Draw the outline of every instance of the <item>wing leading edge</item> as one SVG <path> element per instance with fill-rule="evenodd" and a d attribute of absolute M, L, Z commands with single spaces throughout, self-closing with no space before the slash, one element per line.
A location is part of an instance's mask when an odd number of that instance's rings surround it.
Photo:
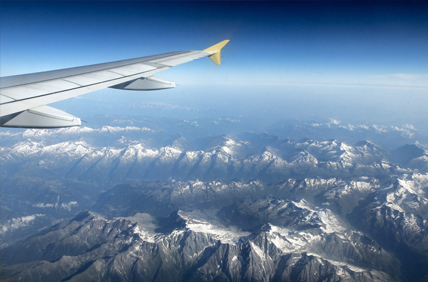
<path fill-rule="evenodd" d="M 204 57 L 209 57 L 219 66 L 221 50 L 230 40 L 225 40 L 202 51 L 184 51 L 167 53 L 158 55 L 73 68 L 22 75 L 3 77 L 0 81 L 0 126 L 9 127 L 38 128 L 52 128 L 76 126 L 81 124 L 80 119 L 62 111 L 45 105 L 70 98 L 107 87 L 125 90 L 156 90 L 174 88 L 176 84 L 152 75 L 163 70 Z"/>

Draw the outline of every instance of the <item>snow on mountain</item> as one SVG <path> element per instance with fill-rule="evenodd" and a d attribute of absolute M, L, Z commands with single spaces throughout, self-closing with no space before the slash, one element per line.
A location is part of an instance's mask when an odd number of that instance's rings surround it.
<path fill-rule="evenodd" d="M 347 229 L 346 224 L 331 211 L 325 208 L 312 207 L 306 200 L 302 199 L 299 201 L 291 201 L 281 200 L 275 197 L 268 196 L 267 198 L 254 200 L 246 200 L 234 206 L 223 209 L 222 214 L 231 214 L 232 216 L 228 216 L 227 220 L 234 224 L 245 228 L 250 229 L 262 224 L 267 223 L 274 225 L 281 229 L 282 228 L 296 232 L 312 229 L 318 229 L 323 233 L 343 232 Z"/>
<path fill-rule="evenodd" d="M 380 199 L 382 204 L 400 212 L 406 212 L 419 215 L 426 217 L 428 216 L 428 200 L 425 196 L 417 177 L 411 180 L 407 179 L 398 179 L 397 182 L 392 185 L 390 189 L 386 188 L 385 193 L 380 195 L 383 199 Z"/>
<path fill-rule="evenodd" d="M 211 235 L 214 239 L 221 241 L 223 243 L 233 244 L 237 244 L 242 238 L 248 237 L 251 233 L 240 230 L 237 226 L 225 226 L 215 215 L 217 211 L 211 210 L 203 211 L 199 211 L 195 210 L 191 212 L 179 211 L 179 215 L 186 221 L 186 228 L 187 228 L 195 232 L 199 232 Z"/>
<path fill-rule="evenodd" d="M 396 253 L 402 262 L 402 270 L 407 276 L 406 280 L 411 281 L 415 281 L 422 278 L 427 273 L 423 270 L 426 263 L 425 257 L 428 252 L 428 201 L 425 197 L 425 192 L 423 188 L 426 183 L 426 175 L 415 174 L 401 177 L 390 183 L 381 184 L 379 188 L 375 189 L 348 214 L 348 218 L 350 223 L 369 235 L 391 252 Z"/>
<path fill-rule="evenodd" d="M 18 249 L 25 250 L 32 249 L 31 256 L 15 255 L 2 270 L 2 276 L 11 279 L 30 279 L 34 281 L 71 279 L 76 280 L 88 280 L 96 270 L 96 281 L 110 281 L 112 277 L 118 277 L 122 280 L 129 280 L 131 276 L 138 280 L 156 281 L 159 276 L 164 281 L 190 281 L 211 280 L 222 277 L 230 277 L 230 280 L 241 280 L 245 277 L 254 281 L 283 280 L 304 281 L 313 280 L 317 277 L 329 277 L 336 280 L 345 278 L 349 281 L 367 281 L 368 277 L 373 281 L 388 281 L 395 280 L 387 266 L 394 266 L 394 261 L 385 260 L 384 264 L 368 267 L 355 260 L 356 266 L 347 261 L 327 259 L 314 253 L 299 252 L 297 248 L 284 252 L 276 248 L 275 238 L 262 232 L 252 240 L 247 238 L 231 244 L 214 237 L 224 237 L 224 230 L 200 220 L 207 215 L 180 212 L 188 221 L 184 229 L 175 229 L 170 232 L 149 236 L 143 224 L 153 220 L 142 214 L 138 214 L 134 217 L 109 220 L 91 212 L 80 214 L 71 220 L 59 224 L 42 233 L 27 239 L 10 248 L 4 249 L 4 254 L 7 258 Z M 285 231 L 272 227 L 271 232 L 286 237 Z M 23 264 L 11 265 L 15 261 L 25 262 Z M 359 250 L 365 252 L 362 245 Z M 317 269 L 315 275 L 312 269 Z"/>
<path fill-rule="evenodd" d="M 55 274 L 46 269 L 61 268 L 65 257 L 79 264 L 94 260 L 102 263 L 104 271 L 116 271 L 107 266 L 118 259 L 125 266 L 143 257 L 157 260 L 160 251 L 163 263 L 171 263 L 182 269 L 201 262 L 200 270 L 210 274 L 219 264 L 222 271 L 228 271 L 240 267 L 260 271 L 271 277 L 285 275 L 286 269 L 294 269 L 298 260 L 305 267 L 313 263 L 319 266 L 331 265 L 326 272 L 342 278 L 350 277 L 351 281 L 360 281 L 355 275 L 359 273 L 364 276 L 370 270 L 370 277 L 377 277 L 382 281 L 389 281 L 399 276 L 399 263 L 396 258 L 363 233 L 354 229 L 327 206 L 318 206 L 305 200 L 286 200 L 271 196 L 260 197 L 262 192 L 315 191 L 337 191 L 330 196 L 339 200 L 356 193 L 386 193 L 390 188 L 380 185 L 378 180 L 363 177 L 357 180 L 346 181 L 335 178 L 329 179 L 318 178 L 301 180 L 290 180 L 270 187 L 258 182 L 249 183 L 235 182 L 230 183 L 193 181 L 174 181 L 161 186 L 152 183 L 152 188 L 144 184 L 127 186 L 119 185 L 115 191 L 108 191 L 110 201 L 103 196 L 98 204 L 115 217 L 111 219 L 92 213 L 82 214 L 69 223 L 62 223 L 24 243 L 43 250 L 45 244 L 51 244 L 51 240 L 56 240 L 56 250 L 64 250 L 50 256 L 45 263 L 24 275 L 35 275 L 33 271 Z M 394 187 L 399 196 L 405 191 L 414 192 L 428 179 L 423 175 L 416 175 L 397 182 Z M 408 223 L 403 228 L 409 234 L 423 233 L 424 229 L 408 229 L 414 224 L 418 224 L 417 217 L 410 221 L 407 216 L 404 222 L 399 216 L 390 219 Z M 165 218 L 154 217 L 150 214 L 159 214 L 158 210 L 168 206 L 185 208 Z M 83 238 L 96 236 L 84 247 L 78 238 L 68 239 L 69 233 Z M 217 199 L 216 208 L 198 199 L 196 195 L 205 197 L 205 201 Z M 74 268 L 66 264 L 68 275 L 76 275 Z M 68 248 L 69 244 L 76 244 L 77 253 Z M 6 267 L 6 273 L 11 273 L 14 266 Z M 12 248 L 25 248 L 20 243 Z M 287 262 L 283 269 L 279 261 Z M 131 270 L 120 273 L 128 276 Z M 103 260 L 107 253 L 110 261 Z M 223 256 L 228 249 L 229 255 Z M 153 268 L 145 266 L 147 270 Z"/>
<path fill-rule="evenodd" d="M 296 142 L 267 134 L 217 135 L 191 140 L 182 135 L 140 127 L 110 127 L 95 129 L 79 128 L 1 133 L 2 195 L 6 200 L 2 205 L 2 237 L 13 243 L 30 235 L 19 231 L 34 226 L 31 234 L 44 227 L 44 231 L 15 244 L 4 244 L 5 256 L 11 259 L 5 269 L 6 277 L 17 279 L 16 272 L 30 280 L 86 280 L 95 272 L 100 273 L 99 280 L 107 280 L 113 277 L 124 280 L 132 279 L 174 281 L 194 281 L 209 279 L 269 281 L 274 280 L 308 281 L 315 279 L 362 281 L 374 280 L 389 281 L 403 277 L 412 282 L 413 273 L 418 279 L 426 275 L 428 221 L 428 201 L 426 196 L 428 184 L 426 148 L 419 144 L 410 145 L 391 152 L 369 141 L 358 142 L 354 145 L 334 139 L 320 141 L 307 138 Z M 386 134 L 389 128 L 373 127 L 380 134 Z M 340 128 L 340 121 L 331 121 L 330 128 Z M 60 222 L 64 217 L 70 218 L 83 210 L 90 210 L 71 219 Z M 350 127 L 350 131 L 369 129 Z"/>
<path fill-rule="evenodd" d="M 316 167 L 318 164 L 318 160 L 312 155 L 309 152 L 305 151 L 300 151 L 293 156 L 292 160 L 289 165 L 289 166 L 293 167 L 297 167 L 301 165 L 305 165 L 305 164 L 309 166 Z"/>
<path fill-rule="evenodd" d="M 263 180 L 278 181 L 292 177 L 313 177 L 317 175 L 346 177 L 353 176 L 371 176 L 386 175 L 403 170 L 398 166 L 390 162 L 386 151 L 368 141 L 360 142 L 353 146 L 336 140 L 322 141 L 307 139 L 298 142 L 287 140 L 277 140 L 269 146 L 260 147 L 253 137 L 253 142 L 225 136 L 214 137 L 209 141 L 199 141 L 192 145 L 180 136 L 176 139 L 171 140 L 172 145 L 153 147 L 149 139 L 138 139 L 134 133 L 146 130 L 138 127 L 104 127 L 96 130 L 89 129 L 62 131 L 45 131 L 50 136 L 58 135 L 51 140 L 36 141 L 31 139 L 3 146 L 1 158 L 4 164 L 16 173 L 31 163 L 40 163 L 40 158 L 44 160 L 43 166 L 32 170 L 34 174 L 58 176 L 65 174 L 68 178 L 93 181 L 97 178 L 107 182 L 123 182 L 137 179 L 160 180 L 167 178 L 184 180 L 189 178 L 206 180 L 225 179 L 229 180 L 234 178 L 249 179 L 258 178 Z M 109 134 L 109 138 L 117 136 L 113 146 L 99 146 L 99 142 L 94 142 L 92 137 L 98 134 Z M 78 136 L 77 140 L 56 142 L 64 132 Z M 423 168 L 424 157 L 420 157 L 411 163 Z M 25 131 L 22 135 L 29 135 L 35 131 Z M 122 133 L 126 135 L 116 135 L 117 132 Z M 5 144 L 9 144 L 6 139 Z"/>
<path fill-rule="evenodd" d="M 3 158 L 12 159 L 10 158 L 18 157 L 25 158 L 33 155 L 38 154 L 42 151 L 44 147 L 42 143 L 35 142 L 30 140 L 26 140 L 28 141 L 23 141 L 12 147 L 7 148 L 3 147 L 2 150 L 4 151 Z"/>

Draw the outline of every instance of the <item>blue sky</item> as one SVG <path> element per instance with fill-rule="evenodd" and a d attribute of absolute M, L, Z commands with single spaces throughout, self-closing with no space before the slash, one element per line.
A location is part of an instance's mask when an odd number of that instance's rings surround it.
<path fill-rule="evenodd" d="M 224 48 L 222 66 L 215 66 L 208 58 L 177 67 L 158 75 L 182 85 L 176 90 L 168 90 L 167 94 L 151 93 L 137 99 L 164 99 L 176 103 L 211 103 L 220 102 L 239 105 L 243 108 L 262 103 L 268 113 L 270 108 L 284 102 L 283 108 L 299 112 L 296 107 L 309 106 L 308 111 L 340 118 L 343 112 L 356 111 L 353 116 L 360 116 L 375 111 L 386 110 L 380 115 L 390 115 L 402 111 L 401 115 L 424 119 L 424 105 L 428 106 L 428 35 L 428 2 L 228 2 L 165 2 L 113 1 L 41 2 L 37 1 L 19 2 L 1 1 L 1 18 L 1 66 L 1 76 L 78 66 L 180 50 L 201 50 L 226 38 L 232 41 Z M 130 102 L 136 98 L 129 94 L 120 94 Z M 114 90 L 104 90 L 105 96 Z M 325 112 L 315 107 L 324 107 Z"/>

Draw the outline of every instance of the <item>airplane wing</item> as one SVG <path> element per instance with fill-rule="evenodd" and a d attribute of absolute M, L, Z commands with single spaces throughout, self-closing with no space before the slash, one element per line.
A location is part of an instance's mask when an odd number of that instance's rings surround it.
<path fill-rule="evenodd" d="M 77 96 L 107 87 L 125 90 L 158 90 L 176 87 L 174 83 L 155 76 L 153 74 L 193 60 L 209 56 L 218 66 L 221 62 L 221 50 L 230 40 L 225 40 L 202 51 L 182 51 L 99 64 L 65 69 L 6 77 L 0 78 L 0 126 L 7 127 L 40 128 L 52 128 L 76 126 L 82 125 L 80 119 L 65 112 L 45 105 L 55 102 Z"/>

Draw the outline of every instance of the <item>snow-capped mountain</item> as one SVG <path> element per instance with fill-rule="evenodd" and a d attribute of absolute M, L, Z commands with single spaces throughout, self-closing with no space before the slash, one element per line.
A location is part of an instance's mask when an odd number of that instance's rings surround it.
<path fill-rule="evenodd" d="M 338 234 L 334 240 L 326 237 L 322 240 L 320 234 L 310 235 L 309 232 L 295 234 L 290 230 L 270 225 L 250 236 L 239 230 L 208 223 L 196 214 L 179 212 L 177 216 L 187 224 L 165 233 L 157 233 L 160 221 L 143 214 L 138 214 L 131 218 L 116 218 L 109 220 L 100 215 L 88 212 L 80 214 L 71 220 L 57 225 L 42 233 L 4 250 L 5 257 L 18 250 L 31 253 L 25 256 L 20 255 L 5 263 L 9 265 L 19 261 L 24 264 L 7 266 L 2 269 L 6 280 L 35 281 L 58 281 L 62 280 L 77 281 L 87 280 L 100 281 L 132 280 L 147 281 L 190 281 L 213 280 L 231 281 L 240 280 L 265 281 L 317 281 L 321 279 L 342 279 L 346 278 L 350 281 L 393 281 L 393 268 L 398 262 L 373 242 L 360 244 L 367 239 L 352 235 L 342 239 Z M 308 245 L 336 245 L 336 239 L 348 244 L 351 250 L 346 250 L 347 261 L 327 259 L 317 253 L 310 253 L 297 246 Z M 358 266 L 361 254 L 376 260 L 377 265 Z M 323 247 L 324 252 L 331 253 L 334 257 L 338 257 L 333 247 Z M 228 232 L 233 236 L 241 236 L 240 241 L 232 242 L 228 236 Z M 284 246 L 291 241 L 297 243 L 294 248 Z"/>
<path fill-rule="evenodd" d="M 83 139 L 48 144 L 44 141 L 36 141 L 29 139 L 2 148 L 1 162 L 4 166 L 4 173 L 8 178 L 17 174 L 28 177 L 63 178 L 71 180 L 99 182 L 103 185 L 143 180 L 154 180 L 175 179 L 179 180 L 198 179 L 204 180 L 259 179 L 266 181 L 278 181 L 291 177 L 295 178 L 312 177 L 319 175 L 335 177 L 367 176 L 374 177 L 400 172 L 401 169 L 391 162 L 388 152 L 369 142 L 360 142 L 353 146 L 336 140 L 320 141 L 306 139 L 300 142 L 281 140 L 269 146 L 261 146 L 246 140 L 241 140 L 227 136 L 215 137 L 209 142 L 205 140 L 199 142 L 207 145 L 203 147 L 199 144 L 188 144 L 180 137 L 167 146 L 157 148 L 149 145 L 150 141 L 122 137 L 116 142 L 116 146 L 97 146 Z M 426 155 L 418 156 L 412 162 L 424 171 Z"/>
<path fill-rule="evenodd" d="M 426 221 L 427 215 L 423 213 L 427 200 L 423 195 L 427 180 L 426 175 L 417 174 L 391 183 L 365 178 L 356 180 L 326 179 L 321 178 L 298 180 L 293 179 L 269 185 L 256 181 L 246 183 L 238 182 L 205 182 L 197 181 L 179 182 L 145 182 L 137 184 L 120 185 L 102 194 L 97 202 L 91 209 L 97 211 L 82 213 L 73 219 L 56 225 L 38 234 L 2 250 L 3 264 L 7 264 L 3 273 L 11 279 L 37 280 L 42 271 L 50 279 L 87 279 L 96 269 L 101 281 L 120 274 L 121 279 L 143 279 L 156 282 L 156 269 L 161 269 L 163 280 L 174 279 L 163 274 L 173 270 L 175 280 L 212 279 L 225 276 L 224 280 L 244 279 L 242 275 L 258 281 L 276 280 L 319 281 L 319 277 L 310 272 L 313 267 L 331 279 L 346 279 L 353 281 L 377 280 L 384 281 L 419 279 L 426 274 L 420 264 L 409 266 L 405 251 L 414 253 L 419 258 L 426 258 L 425 227 L 420 224 Z M 391 243 L 407 242 L 402 248 L 401 252 L 391 248 Z M 33 255 L 16 255 L 19 249 Z M 387 209 L 395 209 L 395 212 L 382 212 Z M 393 231 L 394 237 L 385 237 Z M 361 226 L 367 221 L 371 226 Z M 145 261 L 157 261 L 148 265 Z M 377 220 L 363 220 L 373 217 Z M 135 271 L 140 268 L 146 271 Z"/>
<path fill-rule="evenodd" d="M 236 281 L 422 281 L 428 277 L 428 201 L 426 196 L 428 184 L 428 150 L 420 143 L 404 146 L 392 151 L 370 141 L 344 142 L 337 139 L 302 139 L 295 141 L 264 133 L 193 136 L 142 126 L 127 127 L 77 128 L 54 130 L 30 130 L 19 132 L 1 132 L 2 202 L 1 206 L 2 268 L 2 281 L 92 280 L 199 281 L 203 280 Z M 182 123 L 195 128 L 203 127 Z M 354 130 L 369 130 L 362 127 Z"/>

